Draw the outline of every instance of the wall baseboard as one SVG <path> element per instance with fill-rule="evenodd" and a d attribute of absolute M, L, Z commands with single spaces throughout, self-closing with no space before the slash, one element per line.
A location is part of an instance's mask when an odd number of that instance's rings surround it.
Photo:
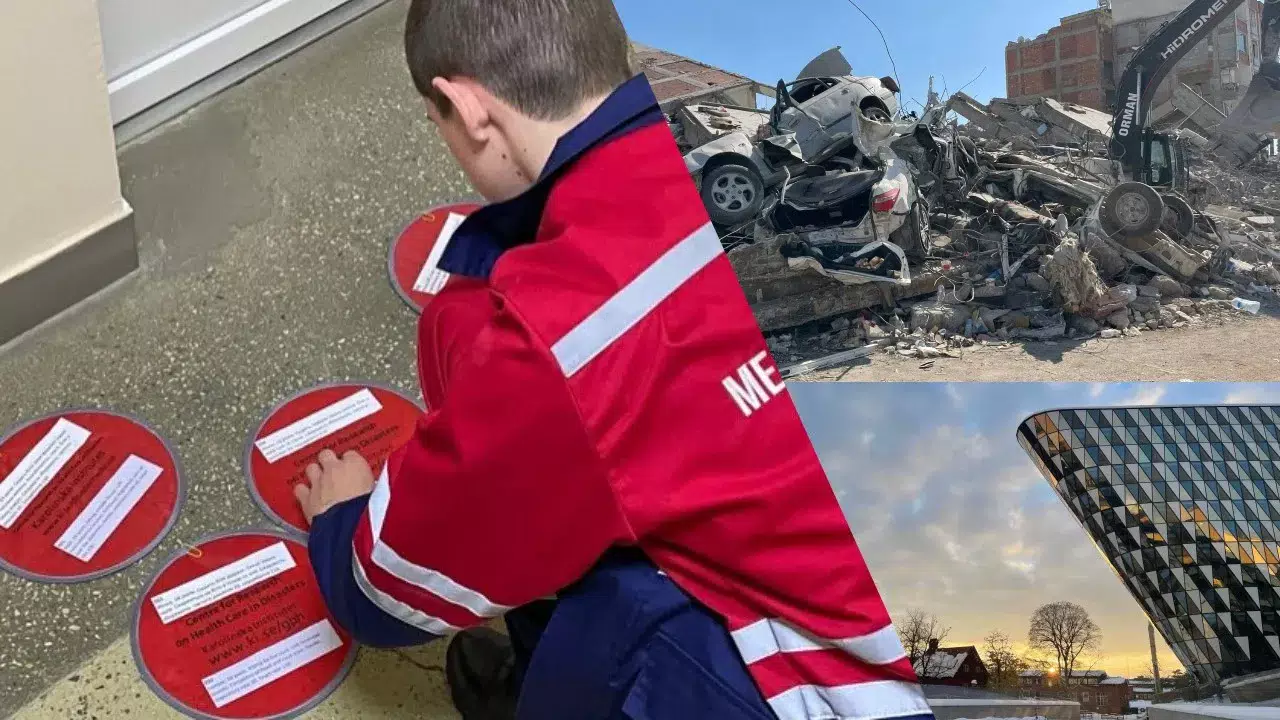
<path fill-rule="evenodd" d="M 110 83 L 109 88 L 117 146 L 122 146 L 217 94 L 377 8 L 391 0 L 347 0 L 335 5 L 334 0 L 326 0 L 327 10 L 317 16 L 296 15 L 303 3 L 272 2 L 265 5 L 274 12 L 251 14 L 250 22 L 241 21 L 231 27 L 218 29 Z M 308 21 L 298 25 L 300 17 L 309 17 Z"/>
<path fill-rule="evenodd" d="M 39 264 L 0 283 L 0 347 L 137 271 L 139 264 L 133 213 L 131 209 L 119 218 L 87 234 Z"/>

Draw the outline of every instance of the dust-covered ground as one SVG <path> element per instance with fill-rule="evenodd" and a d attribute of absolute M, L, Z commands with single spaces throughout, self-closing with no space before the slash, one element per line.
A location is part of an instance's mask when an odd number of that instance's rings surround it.
<path fill-rule="evenodd" d="M 860 363 L 815 372 L 793 379 L 812 382 L 833 381 L 855 382 L 1034 381 L 1069 382 L 1142 381 L 1272 381 L 1280 379 L 1280 317 L 1243 315 L 1211 319 L 1189 327 L 1146 332 L 1134 337 L 1014 344 L 1004 347 L 970 347 L 955 351 L 960 358 L 919 359 L 881 352 Z"/>

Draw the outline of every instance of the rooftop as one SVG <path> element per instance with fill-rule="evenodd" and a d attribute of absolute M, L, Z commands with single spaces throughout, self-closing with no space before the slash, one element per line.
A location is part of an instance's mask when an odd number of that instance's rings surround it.
<path fill-rule="evenodd" d="M 659 102 L 665 105 L 674 101 L 688 101 L 701 96 L 732 89 L 761 85 L 754 80 L 680 55 L 646 46 L 639 43 L 633 43 L 634 59 L 637 69 L 643 72 L 648 79 Z"/>
<path fill-rule="evenodd" d="M 976 648 L 969 646 L 957 647 L 939 648 L 935 651 L 927 653 L 914 663 L 915 671 L 923 677 L 936 678 L 952 678 L 956 675 L 970 653 L 976 654 Z"/>

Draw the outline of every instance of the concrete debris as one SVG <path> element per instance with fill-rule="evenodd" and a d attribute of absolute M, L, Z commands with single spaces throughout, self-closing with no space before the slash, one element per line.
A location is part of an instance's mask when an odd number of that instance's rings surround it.
<path fill-rule="evenodd" d="M 1065 310 L 1077 314 L 1093 314 L 1106 292 L 1094 262 L 1081 247 L 1078 239 L 1068 235 L 1042 263 L 1043 279 L 1055 291 Z"/>
<path fill-rule="evenodd" d="M 1148 286 L 1154 290 L 1159 297 L 1172 299 L 1175 298 L 1183 298 L 1190 295 L 1190 288 L 1175 280 L 1165 275 L 1156 275 L 1149 281 Z"/>
<path fill-rule="evenodd" d="M 893 80 L 841 73 L 778 84 L 777 106 L 769 111 L 704 103 L 686 105 L 671 112 L 670 124 L 740 280 L 775 353 L 796 360 L 821 354 L 846 359 L 846 352 L 873 345 L 898 356 L 933 360 L 975 345 L 1131 336 L 1146 330 L 1191 327 L 1206 311 L 1225 316 L 1235 307 L 1280 306 L 1280 161 L 1263 155 L 1246 168 L 1226 168 L 1212 153 L 1213 143 L 1189 131 L 1174 130 L 1185 176 L 1156 187 L 1142 186 L 1164 214 L 1117 232 L 1115 200 L 1130 187 L 1110 153 L 1110 114 L 1046 98 L 980 102 L 960 92 L 944 100 L 931 91 L 921 114 L 902 112 Z M 814 67 L 848 68 L 839 51 L 828 51 Z"/>

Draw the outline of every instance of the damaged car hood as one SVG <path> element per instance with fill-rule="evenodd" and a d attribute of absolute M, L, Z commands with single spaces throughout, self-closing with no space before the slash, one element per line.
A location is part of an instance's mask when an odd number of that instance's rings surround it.
<path fill-rule="evenodd" d="M 822 53 L 809 62 L 800 72 L 796 79 L 832 76 L 845 76 L 852 75 L 852 66 L 843 55 L 839 45 Z"/>

